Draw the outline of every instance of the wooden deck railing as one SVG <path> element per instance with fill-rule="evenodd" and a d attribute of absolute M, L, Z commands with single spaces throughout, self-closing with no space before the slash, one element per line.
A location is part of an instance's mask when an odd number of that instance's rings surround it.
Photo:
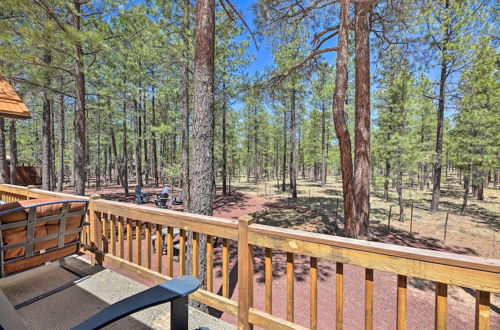
<path fill-rule="evenodd" d="M 211 307 L 237 317 L 239 329 L 249 329 L 253 325 L 265 328 L 282 329 L 303 328 L 294 322 L 294 261 L 297 255 L 310 257 L 309 285 L 310 293 L 310 328 L 316 329 L 318 324 L 318 304 L 330 302 L 318 302 L 318 261 L 321 259 L 336 262 L 336 329 L 343 329 L 343 264 L 349 264 L 365 268 L 365 329 L 373 329 L 374 285 L 374 270 L 397 274 L 397 322 L 397 329 L 405 329 L 407 313 L 407 277 L 414 277 L 435 282 L 435 329 L 447 329 L 448 284 L 476 290 L 475 329 L 490 329 L 490 293 L 500 293 L 500 260 L 495 260 L 426 250 L 286 229 L 251 223 L 250 217 L 231 220 L 179 212 L 99 199 L 99 196 L 91 196 L 89 206 L 89 227 L 84 239 L 94 263 L 106 263 L 156 283 L 186 273 L 186 238 L 188 232 L 193 232 L 193 254 L 192 273 L 197 275 L 199 270 L 198 245 L 202 234 L 207 235 L 207 287 L 193 294 L 192 298 Z M 273 251 L 282 251 L 286 253 L 286 281 L 287 285 L 286 302 L 286 320 L 272 314 Z M 254 260 L 253 247 L 264 247 L 265 310 L 260 310 L 253 307 Z M 62 197 L 66 198 L 75 196 L 10 185 L 0 185 L 0 200 L 11 201 L 35 198 Z M 229 274 L 231 241 L 237 242 L 238 267 L 237 271 L 238 300 L 230 299 Z M 221 294 L 214 293 L 214 241 L 216 237 L 222 239 L 222 275 Z M 162 251 L 161 228 L 167 228 L 167 251 L 165 268 L 163 255 L 152 251 L 152 236 L 156 235 L 156 251 Z M 178 272 L 174 274 L 173 228 L 180 228 Z"/>

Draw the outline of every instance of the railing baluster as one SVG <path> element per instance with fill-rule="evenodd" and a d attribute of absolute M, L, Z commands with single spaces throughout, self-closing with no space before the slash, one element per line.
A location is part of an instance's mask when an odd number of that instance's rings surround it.
<path fill-rule="evenodd" d="M 197 232 L 193 232 L 192 256 L 192 273 L 194 277 L 198 277 L 199 273 L 198 271 L 199 267 L 199 235 Z"/>
<path fill-rule="evenodd" d="M 343 329 L 343 263 L 337 262 L 336 265 L 336 329 L 338 330 Z"/>
<path fill-rule="evenodd" d="M 311 256 L 310 261 L 310 329 L 317 329 L 317 283 L 318 273 L 317 262 L 317 258 Z"/>
<path fill-rule="evenodd" d="M 114 214 L 110 214 L 110 231 L 111 249 L 111 254 L 116 256 L 117 253 L 116 248 L 116 225 L 115 216 Z"/>
<path fill-rule="evenodd" d="M 173 227 L 168 226 L 167 231 L 166 241 L 167 251 L 167 275 L 171 277 L 173 277 L 173 256 L 174 252 L 173 243 Z"/>
<path fill-rule="evenodd" d="M 109 248 L 108 231 L 108 214 L 102 213 L 101 219 L 102 221 L 102 236 L 103 252 L 109 252 Z"/>
<path fill-rule="evenodd" d="M 207 267 L 206 274 L 207 272 L 207 289 L 209 292 L 213 292 L 213 238 L 211 235 L 207 235 L 207 247 L 206 251 L 207 255 L 206 257 Z"/>
<path fill-rule="evenodd" d="M 294 254 L 287 251 L 287 308 L 287 320 L 293 323 L 294 317 Z"/>
<path fill-rule="evenodd" d="M 435 288 L 435 329 L 443 330 L 447 328 L 447 285 L 443 283 L 436 283 Z"/>
<path fill-rule="evenodd" d="M 119 250 L 119 254 L 120 258 L 124 259 L 124 218 L 120 216 L 118 219 L 118 236 Z"/>
<path fill-rule="evenodd" d="M 397 329 L 402 330 L 406 329 L 406 320 L 407 298 L 407 277 L 402 275 L 398 275 L 397 278 Z"/>
<path fill-rule="evenodd" d="M 146 266 L 148 269 L 152 269 L 151 268 L 152 246 L 151 245 L 152 240 L 151 239 L 151 226 L 152 226 L 150 222 L 146 222 L 145 228 L 146 248 Z"/>
<path fill-rule="evenodd" d="M 126 232 L 127 238 L 127 245 L 128 261 L 132 262 L 133 260 L 133 241 L 132 224 L 132 220 L 128 218 L 127 219 L 127 234 Z"/>
<path fill-rule="evenodd" d="M 138 265 L 142 265 L 142 225 L 141 221 L 137 220 L 136 219 L 135 233 L 136 257 L 136 262 Z"/>
<path fill-rule="evenodd" d="M 365 330 L 369 330 L 373 329 L 373 308 L 374 286 L 374 274 L 373 269 L 366 268 L 365 271 Z"/>
<path fill-rule="evenodd" d="M 186 247 L 186 231 L 183 229 L 180 230 L 180 234 L 179 245 L 180 245 L 179 252 L 179 268 L 180 276 L 185 275 L 186 273 L 185 259 Z"/>
<path fill-rule="evenodd" d="M 484 291 L 476 290 L 476 297 L 475 320 L 475 330 L 490 330 L 490 313 L 491 315 L 490 306 L 490 292 Z"/>
<path fill-rule="evenodd" d="M 266 247 L 265 252 L 265 311 L 270 314 L 272 314 L 272 282 L 273 278 L 272 259 L 272 249 Z"/>
<path fill-rule="evenodd" d="M 162 226 L 157 224 L 155 224 L 155 228 L 156 232 L 155 234 L 156 260 L 156 271 L 160 273 L 162 272 L 162 261 L 163 247 L 162 230 Z"/>
<path fill-rule="evenodd" d="M 223 239 L 222 254 L 222 293 L 223 297 L 228 298 L 229 298 L 229 239 Z"/>

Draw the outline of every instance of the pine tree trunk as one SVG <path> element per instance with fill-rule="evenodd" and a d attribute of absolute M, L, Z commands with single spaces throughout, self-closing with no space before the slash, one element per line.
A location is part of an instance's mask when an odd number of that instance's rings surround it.
<path fill-rule="evenodd" d="M 386 157 L 385 164 L 385 171 L 384 190 L 384 199 L 387 201 L 389 201 L 389 192 L 388 194 L 389 187 L 390 175 L 391 167 L 390 160 L 387 158 Z"/>
<path fill-rule="evenodd" d="M 291 105 L 290 128 L 290 182 L 291 196 L 293 199 L 297 199 L 297 162 L 296 139 L 297 134 L 296 129 L 296 93 L 295 89 L 292 89 L 291 94 Z"/>
<path fill-rule="evenodd" d="M 403 185 L 402 178 L 403 174 L 402 171 L 398 171 L 398 175 L 396 184 L 396 188 L 398 196 L 399 212 L 399 221 L 403 222 L 405 221 L 404 216 L 404 210 L 403 191 Z"/>
<path fill-rule="evenodd" d="M 322 153 L 321 174 L 321 185 L 322 187 L 326 186 L 327 178 L 327 157 L 326 153 L 327 149 L 326 140 L 326 106 L 324 102 L 322 102 L 322 134 L 321 138 L 322 144 Z"/>
<path fill-rule="evenodd" d="M 51 172 L 50 181 L 50 186 L 52 190 L 54 190 L 56 186 L 56 178 L 55 159 L 55 155 L 56 151 L 55 142 L 56 141 L 55 136 L 55 111 L 51 111 L 50 118 L 50 126 L 51 124 L 50 132 L 51 136 L 50 139 L 51 143 L 50 162 L 50 174 Z"/>
<path fill-rule="evenodd" d="M 348 17 L 349 5 L 349 0 L 341 0 L 341 23 L 339 32 L 337 57 L 335 86 L 333 100 L 333 118 L 337 137 L 339 142 L 342 175 L 344 208 L 344 212 L 345 232 L 347 237 L 356 237 L 356 232 L 354 227 L 355 219 L 355 212 L 353 178 L 353 168 L 351 148 L 351 142 L 347 125 L 345 118 L 344 107 L 347 88 L 348 35 L 349 31 L 349 21 Z"/>
<path fill-rule="evenodd" d="M 356 19 L 355 24 L 355 129 L 355 145 L 354 182 L 354 186 L 356 221 L 355 226 L 356 236 L 367 235 L 368 231 L 370 207 L 370 51 L 369 44 L 370 22 L 370 11 L 371 5 L 367 2 L 355 4 Z"/>
<path fill-rule="evenodd" d="M 190 207 L 190 212 L 206 215 L 213 215 L 213 201 L 215 193 L 214 158 L 214 83 L 215 33 L 215 0 L 198 0 L 196 4 L 196 21 L 193 91 L 194 110 L 193 115 L 193 153 L 198 155 L 191 160 L 192 179 Z M 206 235 L 202 234 L 200 238 L 199 251 L 199 277 L 202 287 L 206 288 Z M 201 310 L 208 311 L 207 306 L 200 305 Z"/>
<path fill-rule="evenodd" d="M 477 196 L 478 200 L 484 200 L 484 179 L 485 178 L 481 177 L 479 179 L 477 191 Z"/>
<path fill-rule="evenodd" d="M 258 185 L 259 179 L 259 170 L 260 165 L 259 154 L 258 145 L 259 147 L 258 132 L 257 109 L 256 106 L 254 109 L 254 130 L 253 134 L 254 140 L 253 142 L 254 146 L 254 181 L 255 185 Z"/>
<path fill-rule="evenodd" d="M 144 174 L 145 178 L 144 178 L 147 185 L 149 182 L 149 176 L 150 170 L 148 152 L 148 141 L 147 129 L 148 125 L 147 120 L 147 104 L 145 92 L 144 91 L 142 98 L 142 110 L 143 114 L 142 121 L 142 134 L 143 144 L 144 166 Z"/>
<path fill-rule="evenodd" d="M 101 166 L 100 162 L 101 150 L 101 143 L 100 130 L 101 124 L 100 109 L 98 109 L 97 114 L 97 142 L 96 163 L 96 169 L 95 173 L 96 177 L 96 191 L 99 191 L 101 187 L 101 180 L 100 175 L 101 177 Z"/>
<path fill-rule="evenodd" d="M 86 163 L 85 139 L 86 130 L 85 101 L 86 95 L 85 88 L 84 65 L 82 57 L 82 47 L 79 41 L 76 41 L 74 45 L 74 59 L 75 81 L 75 104 L 74 127 L 75 132 L 74 147 L 74 168 L 75 180 L 74 193 L 77 195 L 85 195 Z M 75 11 L 72 15 L 72 25 L 75 31 L 80 31 L 80 19 L 81 15 L 80 4 L 80 0 L 73 0 L 74 9 Z"/>
<path fill-rule="evenodd" d="M 42 167 L 41 171 L 42 175 L 42 189 L 47 190 L 51 190 L 51 159 L 51 145 L 50 122 L 50 114 L 52 102 L 49 98 L 48 92 L 44 92 L 44 97 L 42 111 Z"/>
<path fill-rule="evenodd" d="M 156 134 L 153 129 L 151 133 L 152 137 L 152 160 L 153 174 L 155 185 L 157 186 L 159 182 L 158 169 L 158 158 L 157 143 Z M 152 126 L 155 127 L 156 125 L 156 118 L 155 97 L 155 88 L 153 85 L 152 90 Z"/>
<path fill-rule="evenodd" d="M 128 162 L 127 141 L 127 124 L 126 126 L 127 113 L 126 100 L 124 100 L 123 103 L 123 111 L 124 115 L 123 126 L 123 151 L 122 158 L 123 156 L 122 180 L 122 185 L 124 189 L 125 196 L 129 196 L 128 181 Z"/>
<path fill-rule="evenodd" d="M 286 190 L 286 178 L 287 158 L 286 156 L 287 152 L 287 133 L 286 135 L 287 129 L 287 124 L 286 111 L 284 111 L 283 126 L 283 150 L 284 148 L 283 154 L 282 175 L 282 191 L 285 192 Z"/>
<path fill-rule="evenodd" d="M 7 169 L 6 152 L 5 131 L 4 118 L 0 118 L 0 183 L 9 183 Z"/>
<path fill-rule="evenodd" d="M 134 152 L 135 162 L 136 182 L 137 186 L 141 187 L 143 186 L 142 175 L 142 166 L 141 143 L 141 119 L 138 107 L 138 103 L 136 99 L 134 99 L 134 125 L 135 147 Z"/>
<path fill-rule="evenodd" d="M 470 174 L 471 173 L 465 173 L 464 176 L 464 188 L 463 201 L 461 209 L 461 215 L 465 215 L 466 208 L 467 206 L 469 190 L 469 184 L 470 178 L 469 180 Z M 470 172 L 470 168 L 469 166 L 469 170 Z"/>
<path fill-rule="evenodd" d="M 189 123 L 190 111 L 189 98 L 190 100 L 189 91 L 189 63 L 190 59 L 189 52 L 189 39 L 187 34 L 189 33 L 189 7 L 190 5 L 189 0 L 184 0 L 183 35 L 184 50 L 183 77 L 183 102 L 182 125 L 182 188 L 184 199 L 184 207 L 186 211 L 189 211 L 190 199 L 191 194 L 190 189 L 190 168 L 189 145 Z"/>
<path fill-rule="evenodd" d="M 10 183 L 15 185 L 17 183 L 16 176 L 16 170 L 18 163 L 17 143 L 16 124 L 15 120 L 11 119 L 9 123 L 10 146 Z"/>
<path fill-rule="evenodd" d="M 226 133 L 226 118 L 227 106 L 226 99 L 225 95 L 223 95 L 224 99 L 223 101 L 222 112 L 222 191 L 224 196 L 228 195 L 227 194 L 227 143 L 226 138 L 227 140 Z M 223 93 L 225 93 L 225 83 L 223 83 Z"/>
<path fill-rule="evenodd" d="M 59 172 L 57 186 L 57 191 L 62 191 L 64 183 L 64 162 L 65 138 L 65 114 L 64 99 L 64 95 L 60 94 L 60 128 L 59 151 Z M 64 85 L 64 81 L 61 77 L 61 87 L 65 86 Z"/>
<path fill-rule="evenodd" d="M 443 133 L 445 102 L 445 94 L 446 82 L 448 74 L 448 66 L 449 58 L 445 55 L 447 52 L 447 44 L 451 34 L 451 31 L 449 25 L 449 21 L 447 26 L 444 33 L 445 33 L 444 40 L 441 51 L 441 65 L 439 89 L 439 98 L 437 116 L 437 128 L 436 151 L 436 160 L 434 164 L 433 179 L 433 185 L 432 198 L 430 210 L 432 212 L 436 212 L 439 208 L 441 185 L 442 159 Z M 445 7 L 447 12 L 450 5 L 449 0 L 445 0 Z"/>

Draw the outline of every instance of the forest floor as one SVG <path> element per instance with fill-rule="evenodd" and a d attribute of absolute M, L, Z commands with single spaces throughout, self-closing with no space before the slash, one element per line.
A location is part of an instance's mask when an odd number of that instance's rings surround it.
<path fill-rule="evenodd" d="M 498 258 L 495 236 L 500 227 L 500 190 L 491 187 L 484 190 L 484 202 L 470 196 L 466 216 L 459 215 L 462 199 L 462 190 L 458 183 L 445 180 L 441 198 L 441 210 L 433 214 L 427 211 L 431 198 L 431 190 L 420 191 L 417 185 L 405 187 L 405 222 L 398 221 L 399 209 L 395 192 L 391 191 L 387 202 L 381 190 L 372 192 L 369 240 L 415 247 L 494 258 Z M 281 192 L 275 183 L 262 182 L 257 186 L 244 180 L 232 183 L 232 192 L 230 196 L 222 196 L 219 188 L 214 206 L 214 215 L 233 219 L 250 214 L 258 223 L 337 235 L 342 235 L 342 190 L 339 178 L 330 178 L 327 187 L 321 187 L 319 183 L 298 180 L 298 198 L 295 202 L 289 198 L 289 192 Z M 432 282 L 409 277 L 408 296 L 408 329 L 434 328 L 434 286 Z M 364 284 L 364 271 L 360 267 L 344 265 L 344 326 L 349 329 L 363 328 L 363 317 L 359 317 L 363 308 Z M 395 329 L 396 287 L 396 275 L 375 270 L 375 329 Z M 449 285 L 448 298 L 448 325 L 450 329 L 472 328 L 474 323 L 474 291 Z M 335 263 L 320 259 L 319 264 L 318 302 L 330 301 L 332 303 L 318 305 L 318 329 L 328 329 L 335 319 L 335 308 L 331 298 L 335 290 Z M 308 305 L 300 302 L 309 300 L 309 259 L 303 256 L 295 256 L 295 322 L 308 327 L 309 315 Z M 273 315 L 286 318 L 286 254 L 276 251 L 273 255 Z M 254 252 L 255 259 L 254 286 L 254 307 L 264 310 L 264 283 L 263 250 L 256 248 Z M 132 194 L 126 198 L 119 186 L 107 186 L 97 192 L 105 199 L 128 202 L 133 202 L 133 185 L 130 190 Z M 231 299 L 237 299 L 237 275 L 236 245 L 231 244 L 230 286 Z M 220 246 L 214 250 L 215 292 L 220 291 L 222 273 Z M 500 328 L 500 296 L 495 293 L 492 297 L 492 329 Z M 157 194 L 162 187 L 143 187 L 143 193 Z M 212 314 L 232 323 L 236 321 L 233 317 L 213 311 Z M 444 243 L 444 227 L 448 211 L 447 237 Z M 413 202 L 412 236 L 410 234 L 410 215 Z M 387 227 L 389 211 L 392 206 L 390 231 Z M 174 261 L 174 274 L 178 273 L 178 261 Z M 174 210 L 182 211 L 182 206 L 175 206 Z M 88 189 L 88 195 L 96 192 Z M 173 191 L 173 195 L 179 193 L 178 189 Z"/>

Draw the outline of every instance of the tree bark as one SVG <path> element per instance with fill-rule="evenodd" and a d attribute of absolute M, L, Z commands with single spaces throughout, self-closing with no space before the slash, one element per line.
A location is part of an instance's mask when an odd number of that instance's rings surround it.
<path fill-rule="evenodd" d="M 101 153 L 101 143 L 100 130 L 101 124 L 100 109 L 98 109 L 97 114 L 97 141 L 96 162 L 96 168 L 95 172 L 96 178 L 96 191 L 99 191 L 101 187 L 101 177 L 100 179 L 101 173 L 100 155 Z"/>
<path fill-rule="evenodd" d="M 192 159 L 191 169 L 192 179 L 190 202 L 190 212 L 206 215 L 213 215 L 213 201 L 215 193 L 214 160 L 214 81 L 215 69 L 214 65 L 215 51 L 215 0 L 199 0 L 196 4 L 196 21 L 193 89 L 194 110 L 193 115 L 193 151 L 197 156 Z M 206 287 L 206 235 L 202 234 L 200 238 L 199 261 L 199 277 L 202 287 Z M 201 310 L 209 310 L 206 306 L 200 305 Z"/>
<path fill-rule="evenodd" d="M 355 219 L 355 212 L 353 179 L 353 169 L 351 149 L 351 142 L 347 124 L 345 120 L 344 106 L 347 88 L 347 70 L 349 21 L 348 17 L 349 5 L 349 0 L 341 0 L 341 21 L 338 40 L 338 45 L 336 69 L 336 76 L 333 100 L 333 118 L 337 137 L 339 142 L 342 175 L 344 208 L 344 212 L 345 232 L 348 237 L 356 237 L 356 232 L 354 227 Z"/>
<path fill-rule="evenodd" d="M 43 95 L 42 118 L 42 170 L 41 168 L 42 176 L 42 189 L 47 190 L 52 190 L 51 183 L 51 172 L 52 166 L 51 162 L 52 158 L 51 156 L 52 146 L 51 135 L 51 115 L 50 117 L 52 104 L 51 96 L 50 91 L 44 90 Z M 50 65 L 52 61 L 52 56 L 47 52 L 43 55 L 43 60 L 46 65 Z M 45 76 L 45 84 L 49 87 L 51 83 L 50 73 L 46 71 Z"/>
<path fill-rule="evenodd" d="M 391 167 L 390 161 L 389 158 L 386 158 L 385 163 L 385 169 L 384 188 L 384 198 L 387 202 L 389 199 L 389 193 L 388 195 L 390 177 Z"/>
<path fill-rule="evenodd" d="M 124 100 L 123 103 L 123 111 L 124 115 L 123 126 L 123 152 L 122 156 L 123 158 L 122 179 L 122 183 L 124 190 L 125 196 L 129 196 L 128 181 L 128 162 L 127 141 L 127 124 L 126 126 L 127 113 L 126 100 Z"/>
<path fill-rule="evenodd" d="M 286 111 L 284 111 L 283 124 L 283 147 L 284 149 L 283 154 L 282 175 L 282 191 L 285 192 L 286 190 L 286 174 L 287 156 L 286 158 L 287 152 L 287 136 L 286 131 L 287 133 L 287 124 Z"/>
<path fill-rule="evenodd" d="M 322 105 L 322 133 L 321 137 L 322 145 L 322 153 L 321 174 L 321 185 L 322 187 L 326 186 L 327 178 L 327 158 L 326 151 L 327 153 L 326 135 L 326 106 L 323 100 Z"/>
<path fill-rule="evenodd" d="M 191 194 L 190 193 L 190 168 L 189 145 L 189 118 L 190 114 L 189 93 L 189 42 L 188 34 L 189 30 L 189 0 L 185 0 L 184 3 L 183 32 L 184 52 L 183 75 L 183 101 L 182 124 L 182 161 L 182 188 L 184 200 L 184 207 L 186 211 L 189 211 Z"/>
<path fill-rule="evenodd" d="M 59 172 L 57 186 L 57 191 L 62 191 L 64 182 L 64 161 L 65 137 L 65 114 L 64 99 L 64 95 L 60 94 L 60 128 L 59 151 Z M 65 86 L 64 85 L 64 81 L 65 80 L 61 79 L 61 87 Z"/>
<path fill-rule="evenodd" d="M 356 15 L 355 26 L 355 132 L 355 144 L 354 183 L 354 189 L 356 213 L 356 221 L 355 226 L 356 236 L 367 235 L 368 231 L 370 206 L 370 52 L 369 43 L 370 21 L 370 12 L 371 4 L 365 2 L 355 4 L 355 11 Z"/>
<path fill-rule="evenodd" d="M 5 131 L 4 118 L 0 118 L 0 183 L 8 183 L 7 163 L 6 158 L 6 150 L 5 135 Z"/>
<path fill-rule="evenodd" d="M 297 133 L 296 130 L 296 90 L 292 88 L 291 95 L 291 105 L 290 128 L 290 181 L 291 197 L 296 200 L 297 197 L 297 161 L 296 138 Z"/>
<path fill-rule="evenodd" d="M 9 123 L 10 146 L 10 183 L 15 185 L 16 183 L 16 170 L 18 163 L 17 143 L 16 124 L 15 120 L 11 119 Z"/>
<path fill-rule="evenodd" d="M 464 188 L 463 201 L 461 209 L 461 215 L 465 215 L 466 208 L 467 206 L 469 191 L 470 173 L 465 173 L 464 174 Z M 469 168 L 469 172 L 470 172 L 470 166 Z"/>
<path fill-rule="evenodd" d="M 152 138 L 152 160 L 153 174 L 155 185 L 158 185 L 159 181 L 158 170 L 158 158 L 157 143 L 156 134 L 154 130 L 151 132 Z M 155 88 L 156 87 L 152 86 L 152 106 L 151 104 L 152 110 L 152 126 L 155 127 L 156 125 L 156 118 L 155 97 Z"/>
<path fill-rule="evenodd" d="M 259 156 L 259 152 L 258 145 L 259 147 L 258 132 L 258 120 L 257 107 L 255 107 L 254 110 L 254 128 L 253 132 L 254 144 L 254 182 L 257 187 L 259 180 L 260 163 Z"/>
<path fill-rule="evenodd" d="M 226 133 L 226 121 L 227 103 L 225 94 L 225 85 L 223 82 L 223 94 L 222 119 L 222 191 L 224 196 L 228 195 L 227 194 L 227 143 L 226 138 L 227 140 Z"/>
<path fill-rule="evenodd" d="M 85 135 L 86 131 L 85 100 L 86 96 L 85 87 L 84 65 L 82 57 L 83 55 L 82 46 L 80 42 L 76 41 L 74 45 L 74 59 L 75 81 L 75 103 L 74 126 L 75 133 L 74 148 L 74 157 L 75 179 L 74 193 L 77 195 L 85 195 L 86 163 L 86 152 Z M 75 31 L 80 31 L 80 22 L 81 12 L 80 7 L 81 5 L 80 0 L 73 0 L 74 12 L 72 15 L 72 25 Z"/>
<path fill-rule="evenodd" d="M 444 41 L 441 47 L 441 65 L 439 89 L 439 98 L 437 116 L 437 128 L 436 151 L 436 160 L 434 164 L 433 179 L 433 185 L 432 198 L 430 210 L 432 212 L 436 212 L 439 208 L 441 183 L 442 161 L 443 131 L 445 103 L 445 90 L 448 73 L 448 64 L 449 60 L 447 56 L 447 45 L 449 41 L 451 33 L 450 23 L 446 22 L 447 25 L 445 30 Z M 447 11 L 450 5 L 449 0 L 445 0 L 445 8 Z"/>
<path fill-rule="evenodd" d="M 138 107 L 138 103 L 136 99 L 134 99 L 134 118 L 135 146 L 134 150 L 135 164 L 136 179 L 136 183 L 139 187 L 143 187 L 142 174 L 142 165 L 141 142 L 141 120 L 140 113 Z"/>

